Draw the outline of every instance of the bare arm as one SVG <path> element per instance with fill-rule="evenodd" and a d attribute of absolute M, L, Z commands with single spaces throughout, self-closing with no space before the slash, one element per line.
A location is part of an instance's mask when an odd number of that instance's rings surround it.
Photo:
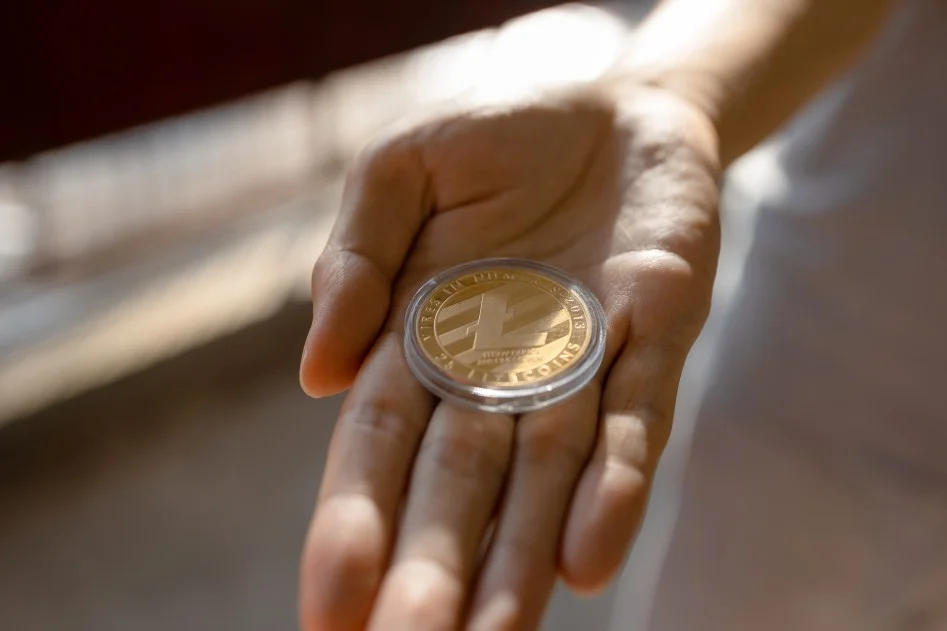
<path fill-rule="evenodd" d="M 586 90 L 452 115 L 394 134 L 364 154 L 349 174 L 336 227 L 313 272 L 314 317 L 300 373 L 308 392 L 327 395 L 352 386 L 335 429 L 302 569 L 301 614 L 307 631 L 360 630 L 536 629 L 558 575 L 582 591 L 601 588 L 619 568 L 643 515 L 656 465 L 670 432 L 682 367 L 709 309 L 718 250 L 718 159 L 727 163 L 767 135 L 856 56 L 878 29 L 889 3 L 881 0 L 666 0 L 641 27 L 611 90 Z M 602 371 L 585 389 L 561 405 L 514 416 L 460 410 L 433 397 L 411 374 L 403 350 L 404 312 L 414 290 L 433 275 L 457 264 L 499 255 L 549 262 L 586 283 L 603 303 L 609 327 Z"/>
<path fill-rule="evenodd" d="M 620 74 L 673 90 L 698 105 L 711 118 L 718 132 L 722 162 L 728 164 L 772 132 L 822 87 L 852 63 L 877 34 L 894 0 L 663 0 L 638 29 Z"/>

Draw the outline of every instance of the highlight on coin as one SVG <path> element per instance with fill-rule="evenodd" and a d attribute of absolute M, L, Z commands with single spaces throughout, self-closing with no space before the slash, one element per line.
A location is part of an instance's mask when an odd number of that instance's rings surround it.
<path fill-rule="evenodd" d="M 405 352 L 408 365 L 418 380 L 436 395 L 461 406 L 495 412 L 520 413 L 552 405 L 576 393 L 593 378 L 604 356 L 606 323 L 603 309 L 593 293 L 566 273 L 550 265 L 529 260 L 504 258 L 480 260 L 448 269 L 426 282 L 409 303 L 405 321 Z"/>

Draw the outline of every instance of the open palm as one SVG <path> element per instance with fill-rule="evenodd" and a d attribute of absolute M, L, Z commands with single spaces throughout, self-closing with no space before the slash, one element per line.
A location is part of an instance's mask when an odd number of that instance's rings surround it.
<path fill-rule="evenodd" d="M 531 629 L 537 627 L 557 575 L 581 591 L 601 587 L 619 567 L 642 514 L 652 473 L 668 436 L 681 368 L 708 310 L 718 249 L 717 172 L 713 130 L 706 118 L 689 104 L 667 93 L 644 87 L 620 95 L 598 86 L 502 107 L 467 112 L 420 125 L 376 144 L 362 155 L 349 177 L 338 222 L 313 275 L 314 318 L 301 369 L 302 385 L 313 395 L 329 395 L 350 387 L 332 443 L 302 567 L 301 609 L 304 628 L 311 631 L 361 630 Z M 608 320 L 606 355 L 600 373 L 586 388 L 563 404 L 517 417 L 461 410 L 436 400 L 408 372 L 402 346 L 404 309 L 416 289 L 437 272 L 460 263 L 501 255 L 549 262 L 583 281 L 602 301 Z"/>

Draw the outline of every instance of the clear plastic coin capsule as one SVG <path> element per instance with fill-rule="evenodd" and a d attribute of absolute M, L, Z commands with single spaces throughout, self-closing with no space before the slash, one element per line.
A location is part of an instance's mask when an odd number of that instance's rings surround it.
<path fill-rule="evenodd" d="M 604 355 L 606 322 L 602 307 L 591 291 L 559 269 L 542 263 L 519 259 L 486 259 L 447 269 L 424 284 L 412 299 L 406 313 L 404 343 L 407 363 L 418 380 L 436 395 L 457 405 L 491 412 L 520 413 L 549 406 L 570 397 L 591 381 L 601 364 Z"/>

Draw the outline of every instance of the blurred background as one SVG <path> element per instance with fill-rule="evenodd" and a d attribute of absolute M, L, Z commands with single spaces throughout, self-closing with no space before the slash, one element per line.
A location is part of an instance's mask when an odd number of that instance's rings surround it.
<path fill-rule="evenodd" d="M 542 0 L 371 3 L 252 0 L 146 3 L 14 0 L 0 11 L 0 372 L 0 628 L 13 630 L 295 630 L 297 560 L 339 400 L 309 401 L 296 386 L 298 355 L 309 323 L 308 276 L 333 220 L 345 165 L 365 141 L 397 118 L 445 104 L 507 97 L 534 85 L 593 78 L 608 67 L 649 2 L 557 6 Z M 606 629 L 614 599 L 633 615 L 646 610 L 650 577 L 663 552 L 661 535 L 673 520 L 673 498 L 699 381 L 685 375 L 677 428 L 642 538 L 621 585 L 594 600 L 558 592 L 546 621 L 548 631 Z M 745 195 L 733 175 L 725 203 L 733 207 L 718 293 L 724 296 L 735 281 L 750 219 L 739 214 Z M 703 362 L 717 326 L 713 318 L 690 362 Z"/>

